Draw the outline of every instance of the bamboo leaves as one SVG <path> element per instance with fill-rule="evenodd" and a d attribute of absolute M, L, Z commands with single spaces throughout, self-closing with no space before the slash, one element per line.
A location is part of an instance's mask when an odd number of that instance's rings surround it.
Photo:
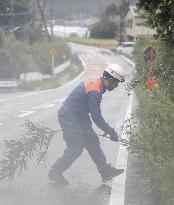
<path fill-rule="evenodd" d="M 19 172 L 19 175 L 21 175 L 22 171 L 27 169 L 27 162 L 36 155 L 37 165 L 39 165 L 41 161 L 45 161 L 45 160 L 47 156 L 48 148 L 52 139 L 57 132 L 57 131 L 51 129 L 47 127 L 45 127 L 39 124 L 35 124 L 28 120 L 26 120 L 25 123 L 25 130 L 23 135 L 22 138 L 14 140 L 5 140 L 4 143 L 4 154 L 3 152 L 4 159 L 0 161 L 0 180 L 8 179 L 11 183 L 14 177 L 16 172 Z"/>

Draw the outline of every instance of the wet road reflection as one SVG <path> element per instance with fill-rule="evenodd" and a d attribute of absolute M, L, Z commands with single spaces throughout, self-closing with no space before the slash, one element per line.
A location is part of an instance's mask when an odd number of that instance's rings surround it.
<path fill-rule="evenodd" d="M 53 184 L 49 184 L 51 188 L 56 195 L 57 200 L 56 199 L 55 204 L 56 204 L 56 200 L 57 202 L 57 204 L 62 205 L 90 205 L 88 204 L 97 205 L 106 205 L 108 202 L 108 195 L 110 195 L 111 189 L 111 187 L 104 184 L 101 185 L 92 190 L 88 188 L 84 189 L 84 187 L 81 187 L 81 190 L 82 188 L 84 193 L 83 195 L 79 195 L 79 189 L 72 188 L 67 186 L 68 187 L 57 187 L 57 186 Z M 87 198 L 88 200 L 85 199 Z"/>

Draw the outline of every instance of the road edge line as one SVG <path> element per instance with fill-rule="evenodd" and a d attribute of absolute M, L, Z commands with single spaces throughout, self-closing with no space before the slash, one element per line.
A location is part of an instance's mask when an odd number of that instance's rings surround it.
<path fill-rule="evenodd" d="M 135 63 L 133 62 L 128 58 L 123 55 L 120 55 L 121 57 L 128 61 L 131 65 L 135 67 Z"/>
<path fill-rule="evenodd" d="M 120 146 L 118 154 L 117 159 L 116 167 L 124 169 L 124 173 L 113 179 L 112 184 L 112 188 L 111 192 L 109 205 L 124 205 L 125 195 L 125 188 L 126 176 L 127 166 L 128 152 L 125 146 Z M 129 102 L 127 108 L 126 114 L 125 121 L 131 117 L 133 101 L 134 97 L 134 92 L 132 92 L 131 97 L 130 95 Z M 122 136 L 123 140 L 125 138 L 128 140 L 127 134 L 124 131 L 126 127 L 126 124 L 124 124 L 124 127 L 122 132 Z M 130 121 L 127 123 L 131 123 Z"/>

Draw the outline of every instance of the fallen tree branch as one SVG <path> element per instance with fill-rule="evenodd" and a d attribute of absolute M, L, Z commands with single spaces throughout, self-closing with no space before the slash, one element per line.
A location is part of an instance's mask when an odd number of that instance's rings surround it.
<path fill-rule="evenodd" d="M 32 158 L 36 151 L 37 163 L 38 166 L 40 162 L 45 160 L 47 155 L 48 149 L 49 146 L 52 139 L 55 135 L 58 132 L 47 127 L 45 127 L 39 124 L 35 124 L 28 120 L 26 120 L 25 123 L 26 129 L 22 137 L 16 140 L 5 140 L 4 143 L 4 150 L 5 148 L 3 155 L 4 155 L 4 159 L 0 161 L 0 180 L 2 180 L 6 179 L 10 181 L 12 181 L 14 177 L 16 172 L 19 171 L 20 176 L 23 170 L 23 169 L 27 170 L 27 164 L 28 160 Z"/>

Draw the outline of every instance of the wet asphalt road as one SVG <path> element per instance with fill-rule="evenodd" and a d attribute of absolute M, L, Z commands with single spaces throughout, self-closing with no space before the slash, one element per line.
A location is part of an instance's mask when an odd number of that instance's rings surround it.
<path fill-rule="evenodd" d="M 100 177 L 94 164 L 85 150 L 77 160 L 64 175 L 69 182 L 69 185 L 65 187 L 58 187 L 48 181 L 47 176 L 50 167 L 63 152 L 65 148 L 65 145 L 60 132 L 52 141 L 49 149 L 48 158 L 45 164 L 41 164 L 38 168 L 34 159 L 28 165 L 27 171 L 23 172 L 21 176 L 16 175 L 15 179 L 11 183 L 4 181 L 0 181 L 0 205 L 64 205 L 83 205 L 87 204 L 98 205 L 104 205 L 109 204 L 111 188 L 102 184 Z M 59 125 L 57 121 L 57 111 L 63 100 L 77 83 L 91 75 L 102 74 L 102 71 L 107 62 L 113 63 L 117 63 L 123 66 L 128 73 L 131 74 L 133 69 L 131 64 L 121 57 L 100 49 L 82 46 L 72 45 L 73 50 L 79 54 L 86 64 L 86 71 L 82 76 L 66 86 L 57 89 L 46 91 L 40 91 L 24 93 L 8 94 L 0 94 L 0 134 L 1 132 L 0 144 L 5 139 L 19 138 L 24 128 L 23 125 L 26 118 L 34 122 L 42 122 L 47 126 L 54 129 L 60 129 Z M 125 90 L 124 85 L 120 85 L 116 90 L 111 93 L 107 93 L 103 96 L 102 107 L 103 115 L 107 122 L 116 129 L 119 134 L 121 132 L 120 128 L 123 123 L 125 116 L 128 100 L 128 96 Z M 101 137 L 100 141 L 108 162 L 109 162 L 114 166 L 116 163 L 118 151 L 120 144 L 111 142 L 107 139 Z M 93 125 L 97 133 L 103 133 L 97 128 Z"/>

